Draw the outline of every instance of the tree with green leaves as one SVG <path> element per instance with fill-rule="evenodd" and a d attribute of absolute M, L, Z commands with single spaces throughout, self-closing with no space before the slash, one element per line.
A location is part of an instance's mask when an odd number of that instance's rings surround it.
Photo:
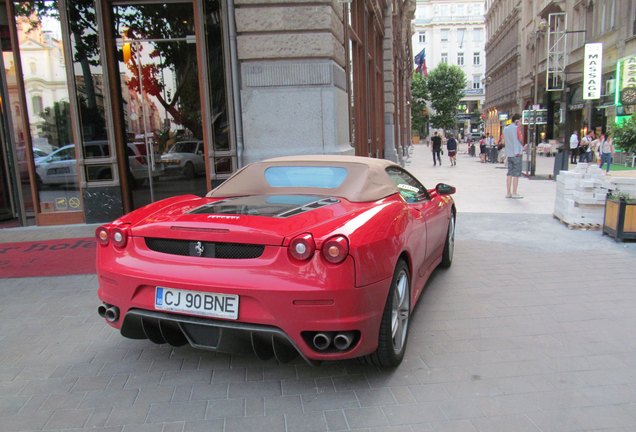
<path fill-rule="evenodd" d="M 613 142 L 619 150 L 630 153 L 636 153 L 636 114 L 634 114 L 619 124 L 615 124 L 611 129 L 611 135 Z"/>
<path fill-rule="evenodd" d="M 419 73 L 415 73 L 412 78 L 411 89 L 412 100 L 411 111 L 411 125 L 413 133 L 422 137 L 425 133 L 425 127 L 428 122 L 428 115 L 426 109 L 426 102 L 428 99 L 428 94 L 426 88 L 426 78 Z"/>
<path fill-rule="evenodd" d="M 431 70 L 426 80 L 426 87 L 434 112 L 431 116 L 431 123 L 434 128 L 454 129 L 456 122 L 457 105 L 463 97 L 466 86 L 466 79 L 463 70 L 458 66 L 445 63 L 440 63 L 437 67 Z"/>

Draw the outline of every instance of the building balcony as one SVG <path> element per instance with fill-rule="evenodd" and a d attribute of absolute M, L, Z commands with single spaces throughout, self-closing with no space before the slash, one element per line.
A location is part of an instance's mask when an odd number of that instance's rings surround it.
<path fill-rule="evenodd" d="M 464 89 L 464 95 L 467 96 L 481 96 L 485 94 L 484 92 L 484 88 L 476 88 L 478 89 L 472 88 L 468 88 L 470 89 Z"/>

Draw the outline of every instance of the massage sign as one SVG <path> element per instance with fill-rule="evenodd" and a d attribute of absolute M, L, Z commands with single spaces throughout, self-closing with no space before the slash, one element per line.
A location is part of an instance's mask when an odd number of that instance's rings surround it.
<path fill-rule="evenodd" d="M 622 105 L 636 105 L 636 55 L 623 60 L 622 65 L 622 73 L 620 77 L 620 101 Z"/>
<path fill-rule="evenodd" d="M 603 50 L 602 43 L 589 43 L 585 45 L 584 58 L 583 97 L 584 100 L 600 99 L 601 94 L 602 68 L 602 56 Z"/>

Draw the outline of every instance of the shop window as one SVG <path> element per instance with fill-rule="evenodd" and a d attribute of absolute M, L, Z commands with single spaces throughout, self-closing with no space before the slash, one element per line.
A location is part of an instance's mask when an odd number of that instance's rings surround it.
<path fill-rule="evenodd" d="M 113 175 L 112 166 L 109 164 L 99 164 L 94 165 L 86 165 L 86 177 L 87 181 L 91 182 L 104 181 L 113 181 Z"/>
<path fill-rule="evenodd" d="M 219 157 L 214 159 L 214 166 L 216 174 L 229 174 L 233 172 L 232 157 L 226 156 L 228 157 Z"/>
<path fill-rule="evenodd" d="M 13 3 L 16 30 L 18 35 L 22 72 L 21 79 L 27 82 L 37 78 L 39 84 L 37 89 L 25 85 L 25 99 L 30 105 L 24 120 L 31 132 L 31 147 L 49 151 L 49 156 L 38 158 L 35 162 L 35 173 L 39 203 L 39 208 L 35 208 L 36 213 L 64 212 L 81 210 L 81 203 L 78 165 L 75 150 L 75 140 L 72 133 L 68 86 L 66 79 L 66 62 L 63 46 L 65 42 L 63 29 L 60 20 L 59 2 L 46 1 Z M 33 58 L 48 58 L 47 62 L 33 62 Z"/>

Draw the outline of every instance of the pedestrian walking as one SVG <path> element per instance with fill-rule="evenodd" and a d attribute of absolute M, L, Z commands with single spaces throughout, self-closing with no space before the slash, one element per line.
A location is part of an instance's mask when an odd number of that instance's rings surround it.
<path fill-rule="evenodd" d="M 480 140 L 479 143 L 480 155 L 480 159 L 481 163 L 485 163 L 487 155 L 486 150 L 486 136 L 482 135 Z"/>
<path fill-rule="evenodd" d="M 602 169 L 604 164 L 606 164 L 606 173 L 610 172 L 609 171 L 612 160 L 612 155 L 614 151 L 613 143 L 611 138 L 609 132 L 604 133 L 606 134 L 602 134 L 599 140 L 599 151 L 601 156 L 601 160 L 600 167 Z"/>
<path fill-rule="evenodd" d="M 512 123 L 503 129 L 505 144 L 505 150 L 508 166 L 506 182 L 507 193 L 505 198 L 519 199 L 524 198 L 518 194 L 518 182 L 521 175 L 521 170 L 522 154 L 524 150 L 523 139 L 520 127 L 521 116 L 515 113 L 512 117 Z"/>
<path fill-rule="evenodd" d="M 579 150 L 579 162 L 588 163 L 592 162 L 591 144 L 594 139 L 594 133 L 592 129 L 582 138 L 580 143 Z"/>
<path fill-rule="evenodd" d="M 486 145 L 486 149 L 487 153 L 486 158 L 488 162 L 492 163 L 496 162 L 495 148 L 494 143 L 494 137 L 491 136 L 490 133 L 486 133 L 486 139 L 485 137 Z"/>
<path fill-rule="evenodd" d="M 436 131 L 431 139 L 432 145 L 432 149 L 434 166 L 436 166 L 437 162 L 439 162 L 440 167 L 441 165 L 441 154 L 442 140 L 437 131 Z"/>
<path fill-rule="evenodd" d="M 447 149 L 450 162 L 451 166 L 455 166 L 456 165 L 457 143 L 456 139 L 454 138 L 452 134 L 449 134 L 449 137 L 447 141 Z"/>
<path fill-rule="evenodd" d="M 570 163 L 572 164 L 577 164 L 578 148 L 580 143 L 577 130 L 576 132 L 575 130 L 570 137 L 569 145 L 570 153 Z"/>

